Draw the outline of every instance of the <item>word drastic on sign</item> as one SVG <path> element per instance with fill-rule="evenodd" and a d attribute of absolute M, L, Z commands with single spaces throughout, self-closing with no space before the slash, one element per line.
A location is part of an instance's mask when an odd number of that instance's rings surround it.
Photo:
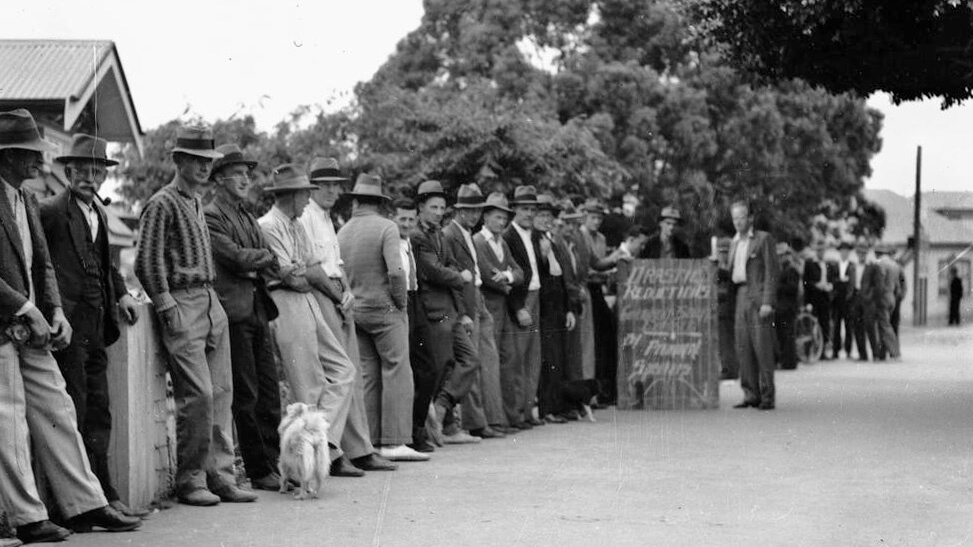
<path fill-rule="evenodd" d="M 717 330 L 715 272 L 713 265 L 707 260 L 664 260 L 639 260 L 619 267 L 620 283 L 618 305 L 619 329 L 618 403 L 620 408 L 684 409 L 685 408 L 718 408 L 719 363 L 717 352 Z"/>

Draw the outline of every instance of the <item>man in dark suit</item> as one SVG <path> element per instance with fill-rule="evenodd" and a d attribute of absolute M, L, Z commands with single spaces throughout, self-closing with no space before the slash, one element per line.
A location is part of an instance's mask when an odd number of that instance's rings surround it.
<path fill-rule="evenodd" d="M 668 258 L 681 259 L 691 258 L 688 245 L 674 232 L 682 221 L 681 215 L 678 210 L 668 205 L 661 212 L 659 218 L 659 232 L 648 239 L 642 248 L 639 258 L 650 259 Z"/>
<path fill-rule="evenodd" d="M 39 495 L 30 463 L 33 454 L 48 480 L 68 526 L 77 531 L 89 531 L 95 526 L 114 531 L 132 530 L 140 526 L 139 518 L 122 515 L 109 505 L 98 479 L 90 469 L 72 401 L 65 388 L 64 381 L 50 349 L 64 349 L 71 341 L 72 329 L 64 313 L 36 202 L 22 187 L 25 180 L 37 177 L 43 164 L 43 153 L 55 147 L 42 139 L 30 112 L 20 109 L 0 114 L 0 374 L 5 379 L 0 386 L 0 500 L 11 526 L 16 527 L 19 539 L 25 542 L 62 541 L 72 532 L 50 522 L 47 510 Z"/>
<path fill-rule="evenodd" d="M 464 294 L 465 285 L 473 283 L 473 271 L 459 268 L 449 246 L 445 244 L 440 225 L 445 212 L 445 193 L 439 181 L 425 181 L 418 187 L 417 196 L 419 210 L 420 228 L 413 239 L 419 284 L 419 296 L 429 324 L 430 342 L 440 378 L 440 389 L 434 400 L 435 418 L 434 431 L 430 432 L 436 440 L 442 442 L 442 427 L 447 414 L 467 396 L 477 378 L 480 362 L 472 343 L 474 321 Z"/>
<path fill-rule="evenodd" d="M 835 277 L 832 306 L 833 348 L 833 358 L 838 359 L 840 350 L 843 348 L 849 359 L 851 358 L 851 347 L 854 336 L 852 319 L 853 314 L 852 307 L 855 296 L 856 264 L 850 260 L 850 255 L 853 245 L 845 240 L 839 244 L 840 261 L 837 265 L 837 273 Z M 844 340 L 842 336 L 842 325 L 844 325 Z"/>
<path fill-rule="evenodd" d="M 506 432 L 511 433 L 520 430 L 513 426 L 522 419 L 521 411 L 517 410 L 522 399 L 524 376 L 522 355 L 516 352 L 513 321 L 516 310 L 511 309 L 508 297 L 513 288 L 522 285 L 524 281 L 523 271 L 514 261 L 509 247 L 502 237 L 513 211 L 508 207 L 506 196 L 498 192 L 488 196 L 484 204 L 483 216 L 483 229 L 472 237 L 481 265 L 482 286 L 480 287 L 485 305 L 494 321 L 495 344 L 498 349 L 502 402 L 506 422 L 511 425 Z"/>
<path fill-rule="evenodd" d="M 831 323 L 831 306 L 835 281 L 837 276 L 837 270 L 833 265 L 826 262 L 824 258 L 825 246 L 824 242 L 819 241 L 814 244 L 814 258 L 805 261 L 803 280 L 805 303 L 812 305 L 812 312 L 818 321 L 822 331 L 825 350 L 821 358 L 823 360 L 829 360 L 828 349 L 831 345 L 832 332 Z"/>
<path fill-rule="evenodd" d="M 247 208 L 251 184 L 250 173 L 258 162 L 245 158 L 237 144 L 227 144 L 216 148 L 224 156 L 216 160 L 210 178 L 217 185 L 213 200 L 205 206 L 204 212 L 212 243 L 216 274 L 215 289 L 228 318 L 229 324 L 233 393 L 232 410 L 242 459 L 253 489 L 278 490 L 280 480 L 276 468 L 279 451 L 278 425 L 281 417 L 278 373 L 272 350 L 269 322 L 278 317 L 278 309 L 269 295 L 261 271 L 272 275 L 278 268 L 278 262 L 265 240 L 256 219 Z"/>
<path fill-rule="evenodd" d="M 144 516 L 144 512 L 134 512 L 121 501 L 110 480 L 108 454 L 112 418 L 110 413 L 106 347 L 114 343 L 120 336 L 117 320 L 120 314 L 130 325 L 138 318 L 137 303 L 127 292 L 125 283 L 111 259 L 106 218 L 98 192 L 107 175 L 108 168 L 118 163 L 106 157 L 106 140 L 79 133 L 73 137 L 70 153 L 54 160 L 64 165 L 64 173 L 70 185 L 68 189 L 40 203 L 40 215 L 57 278 L 64 312 L 74 332 L 70 346 L 54 353 L 75 408 L 79 427 L 93 472 L 97 476 L 111 506 L 123 514 Z"/>
<path fill-rule="evenodd" d="M 539 291 L 541 287 L 538 265 L 539 255 L 538 239 L 533 236 L 533 220 L 537 210 L 537 193 L 533 185 L 515 187 L 514 198 L 511 203 L 514 211 L 514 219 L 503 235 L 514 261 L 524 273 L 524 284 L 512 288 L 508 296 L 508 304 L 513 312 L 514 339 L 515 343 L 513 351 L 523 359 L 524 388 L 516 411 L 520 416 L 520 420 L 513 422 L 513 426 L 523 430 L 546 423 L 531 415 L 537 396 L 541 362 Z"/>
<path fill-rule="evenodd" d="M 775 311 L 775 327 L 778 345 L 778 361 L 782 369 L 796 369 L 799 360 L 797 354 L 795 335 L 795 323 L 799 308 L 799 295 L 801 283 L 801 276 L 797 266 L 790 246 L 785 242 L 778 242 L 777 247 L 777 253 L 781 271 L 778 284 L 777 297 L 778 302 Z"/>
<path fill-rule="evenodd" d="M 763 410 L 775 409 L 775 396 L 774 373 L 775 365 L 773 320 L 775 311 L 780 270 L 773 235 L 753 228 L 753 216 L 747 203 L 738 201 L 731 206 L 732 221 L 737 232 L 731 245 L 728 268 L 722 271 L 720 276 L 728 276 L 736 288 L 735 334 L 737 355 L 739 363 L 741 387 L 744 393 L 744 400 L 734 408 L 754 407 Z"/>
<path fill-rule="evenodd" d="M 859 299 L 861 304 L 862 320 L 862 327 L 872 352 L 873 359 L 878 361 L 885 359 L 878 327 L 879 310 L 881 299 L 882 273 L 874 253 L 866 248 L 862 254 L 863 270 L 860 282 Z M 860 356 L 867 360 L 867 354 L 864 350 L 864 346 L 860 346 Z"/>

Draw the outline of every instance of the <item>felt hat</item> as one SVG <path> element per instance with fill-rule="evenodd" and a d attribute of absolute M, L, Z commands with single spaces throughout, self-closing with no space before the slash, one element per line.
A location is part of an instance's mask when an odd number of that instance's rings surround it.
<path fill-rule="evenodd" d="M 341 182 L 348 181 L 349 178 L 341 176 L 341 174 L 338 162 L 333 158 L 319 157 L 315 157 L 308 166 L 309 178 L 310 182 Z"/>
<path fill-rule="evenodd" d="M 577 208 L 570 199 L 565 199 L 562 203 L 559 218 L 563 220 L 576 220 L 584 217 L 584 212 Z"/>
<path fill-rule="evenodd" d="M 314 190 L 318 187 L 310 183 L 303 168 L 294 164 L 284 164 L 275 168 L 273 172 L 273 185 L 264 188 L 265 192 L 275 193 L 280 193 L 305 190 Z"/>
<path fill-rule="evenodd" d="M 454 205 L 454 209 L 474 209 L 483 208 L 485 201 L 484 197 L 477 184 L 472 183 L 465 185 L 461 185 L 458 191 L 456 203 Z"/>
<path fill-rule="evenodd" d="M 841 240 L 837 247 L 839 250 L 846 249 L 851 250 L 855 248 L 855 245 L 851 242 L 847 240 Z"/>
<path fill-rule="evenodd" d="M 548 210 L 557 215 L 560 209 L 556 201 L 553 196 L 547 193 L 544 193 L 537 196 L 537 206 L 539 210 Z"/>
<path fill-rule="evenodd" d="M 106 166 L 116 166 L 118 162 L 107 157 L 107 140 L 81 133 L 73 135 L 70 151 L 65 155 L 55 158 L 55 161 L 63 164 L 73 160 L 80 160 L 91 161 L 104 164 Z"/>
<path fill-rule="evenodd" d="M 488 196 L 483 204 L 483 212 L 485 213 L 490 210 L 496 209 L 505 212 L 509 215 L 513 214 L 513 210 L 509 208 L 506 196 L 500 192 L 493 192 Z"/>
<path fill-rule="evenodd" d="M 41 132 L 29 111 L 23 108 L 7 112 L 0 112 L 0 149 L 23 149 L 41 152 L 57 150 L 57 146 L 43 138 Z"/>
<path fill-rule="evenodd" d="M 532 185 L 522 185 L 515 188 L 513 198 L 510 203 L 512 206 L 525 205 L 538 205 L 538 198 L 536 188 Z"/>
<path fill-rule="evenodd" d="M 353 198 L 357 197 L 362 198 L 376 198 L 391 201 L 391 197 L 382 193 L 382 179 L 377 175 L 363 173 L 359 175 L 351 192 L 345 194 Z"/>
<path fill-rule="evenodd" d="M 603 215 L 607 214 L 607 207 L 597 198 L 588 198 L 585 202 L 582 208 L 584 212 L 589 213 L 594 213 Z"/>
<path fill-rule="evenodd" d="M 172 153 L 180 152 L 187 154 L 217 160 L 223 155 L 215 150 L 215 142 L 213 132 L 209 126 L 203 125 L 181 126 L 178 131 L 175 146 L 172 150 Z"/>
<path fill-rule="evenodd" d="M 215 151 L 223 155 L 214 162 L 213 168 L 211 169 L 210 180 L 214 180 L 217 173 L 223 168 L 228 166 L 240 164 L 245 165 L 250 169 L 254 168 L 258 165 L 257 161 L 245 157 L 238 145 L 231 143 L 220 145 Z"/>
<path fill-rule="evenodd" d="M 428 180 L 421 183 L 417 188 L 416 195 L 417 200 L 421 201 L 427 198 L 436 196 L 445 198 L 445 192 L 441 183 L 436 180 Z"/>
<path fill-rule="evenodd" d="M 682 223 L 682 218 L 680 212 L 675 208 L 671 206 L 666 206 L 668 207 L 663 208 L 659 216 L 659 222 L 662 222 L 663 220 L 670 219 L 674 220 L 678 223 Z"/>
<path fill-rule="evenodd" d="M 874 250 L 875 254 L 893 254 L 893 249 L 891 245 L 884 242 L 880 242 L 875 245 Z"/>

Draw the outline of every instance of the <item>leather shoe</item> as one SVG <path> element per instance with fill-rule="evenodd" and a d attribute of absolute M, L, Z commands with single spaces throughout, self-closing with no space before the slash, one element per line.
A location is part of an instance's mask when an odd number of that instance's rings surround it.
<path fill-rule="evenodd" d="M 506 435 L 512 435 L 520 432 L 521 430 L 511 425 L 491 425 L 491 428 L 496 431 L 503 433 Z"/>
<path fill-rule="evenodd" d="M 374 453 L 373 453 L 350 460 L 353 465 L 365 471 L 395 471 L 398 467 L 397 465 L 385 458 Z"/>
<path fill-rule="evenodd" d="M 580 418 L 580 413 L 576 410 L 570 410 L 559 415 L 569 421 L 578 421 Z"/>
<path fill-rule="evenodd" d="M 462 430 L 459 430 L 458 432 L 452 435 L 444 436 L 443 440 L 445 444 L 475 444 L 481 442 L 481 438 L 473 436 Z"/>
<path fill-rule="evenodd" d="M 354 466 L 346 456 L 343 455 L 331 463 L 330 472 L 331 476 L 340 477 L 363 477 L 365 472 Z"/>
<path fill-rule="evenodd" d="M 759 403 L 745 401 L 744 402 L 737 404 L 732 407 L 735 409 L 740 409 L 753 407 L 757 407 Z"/>
<path fill-rule="evenodd" d="M 178 496 L 178 501 L 184 504 L 194 506 L 213 506 L 220 503 L 220 497 L 204 488 L 200 488 L 192 491 L 183 493 Z"/>
<path fill-rule="evenodd" d="M 23 542 L 18 539 L 14 538 L 0 537 L 0 547 L 19 547 L 23 545 Z"/>
<path fill-rule="evenodd" d="M 17 528 L 17 536 L 20 541 L 24 543 L 53 542 L 57 542 L 64 541 L 72 532 L 47 520 L 22 525 Z"/>
<path fill-rule="evenodd" d="M 496 438 L 502 438 L 506 437 L 506 434 L 493 428 L 489 426 L 484 426 L 486 427 L 470 430 L 471 435 L 485 439 Z"/>
<path fill-rule="evenodd" d="M 555 424 L 564 424 L 568 421 L 564 418 L 551 413 L 545 415 L 543 419 L 546 423 Z"/>
<path fill-rule="evenodd" d="M 426 453 L 421 453 L 405 445 L 400 445 L 396 446 L 386 446 L 379 449 L 381 457 L 391 461 L 408 461 L 412 462 L 423 461 L 428 461 L 431 457 Z"/>
<path fill-rule="evenodd" d="M 529 424 L 536 427 L 545 425 L 544 421 L 537 418 L 531 417 L 530 419 L 526 420 Z"/>
<path fill-rule="evenodd" d="M 251 488 L 256 489 L 270 491 L 280 491 L 280 476 L 274 472 L 256 479 L 251 479 Z"/>
<path fill-rule="evenodd" d="M 760 410 L 772 410 L 776 407 L 774 403 L 761 403 L 756 407 Z"/>
<path fill-rule="evenodd" d="M 435 451 L 435 446 L 427 440 L 423 439 L 423 440 L 406 445 L 417 452 L 424 453 L 431 453 Z"/>
<path fill-rule="evenodd" d="M 122 532 L 135 530 L 141 526 L 141 519 L 137 517 L 125 516 L 110 506 L 107 505 L 100 508 L 83 513 L 73 518 L 68 521 L 68 527 L 78 533 L 85 533 L 92 532 L 94 528 L 101 528 L 111 532 Z"/>
<path fill-rule="evenodd" d="M 258 497 L 256 493 L 243 490 L 235 486 L 227 486 L 214 491 L 212 492 L 219 497 L 222 502 L 233 503 L 248 503 L 257 501 Z"/>
<path fill-rule="evenodd" d="M 528 430 L 533 429 L 533 427 L 530 423 L 526 421 L 522 421 L 511 425 L 513 427 L 520 430 Z"/>
<path fill-rule="evenodd" d="M 143 518 L 147 516 L 151 513 L 147 510 L 133 509 L 129 507 L 120 500 L 114 500 L 108 503 L 113 508 L 120 513 L 127 516 Z"/>

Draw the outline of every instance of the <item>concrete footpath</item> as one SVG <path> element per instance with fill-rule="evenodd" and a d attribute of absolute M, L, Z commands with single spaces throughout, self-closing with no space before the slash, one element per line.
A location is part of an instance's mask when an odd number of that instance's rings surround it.
<path fill-rule="evenodd" d="M 598 421 L 546 426 L 505 439 L 437 450 L 431 462 L 403 464 L 396 473 L 370 473 L 362 479 L 329 478 L 322 499 L 300 502 L 276 493 L 262 491 L 258 503 L 201 508 L 176 507 L 154 515 L 135 533 L 73 535 L 67 544 L 80 546 L 150 545 L 155 546 L 404 546 L 527 545 L 531 546 L 756 545 L 973 545 L 973 328 L 904 331 L 902 363 L 827 362 L 777 373 L 778 405 L 774 412 L 730 408 L 741 399 L 738 385 L 722 383 L 720 410 L 676 412 L 603 410 L 596 413 Z"/>

